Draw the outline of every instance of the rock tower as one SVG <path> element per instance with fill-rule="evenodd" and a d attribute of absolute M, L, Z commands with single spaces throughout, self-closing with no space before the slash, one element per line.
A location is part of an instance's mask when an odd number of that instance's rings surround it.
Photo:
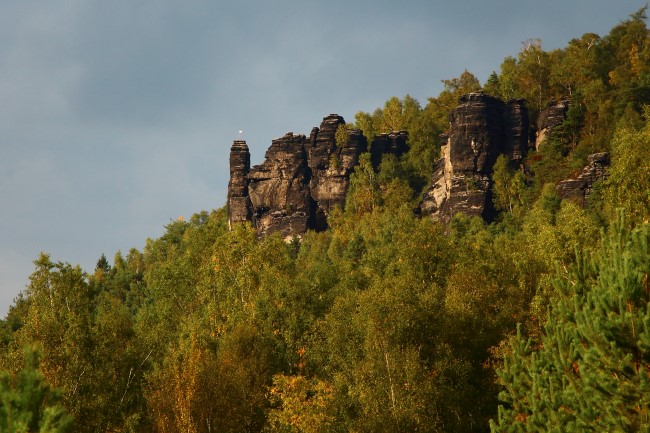
<path fill-rule="evenodd" d="M 446 223 L 457 213 L 481 217 L 489 221 L 497 215 L 492 202 L 491 185 L 491 176 L 494 164 L 499 155 L 505 154 L 514 168 L 519 167 L 528 149 L 528 132 L 529 128 L 528 113 L 523 100 L 512 100 L 507 103 L 480 92 L 463 95 L 459 101 L 459 106 L 450 113 L 450 127 L 447 143 L 441 147 L 442 157 L 435 162 L 432 185 L 426 192 L 420 205 L 421 213 Z"/>

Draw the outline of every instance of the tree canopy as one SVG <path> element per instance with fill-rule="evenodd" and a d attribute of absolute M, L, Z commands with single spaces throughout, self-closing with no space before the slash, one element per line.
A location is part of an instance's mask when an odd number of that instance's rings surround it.
<path fill-rule="evenodd" d="M 355 124 L 370 141 L 380 133 L 408 130 L 410 151 L 400 157 L 386 156 L 376 170 L 366 153 L 351 177 L 345 207 L 331 210 L 325 232 L 307 232 L 300 241 L 287 242 L 274 235 L 261 239 L 250 225 L 236 224 L 229 231 L 226 208 L 198 212 L 186 221 L 170 221 L 161 237 L 147 240 L 143 248 L 101 256 L 90 273 L 42 253 L 35 261 L 30 283 L 0 323 L 0 431 L 70 432 L 94 432 L 383 432 L 628 431 L 648 429 L 648 332 L 650 176 L 650 40 L 645 6 L 603 36 L 587 33 L 560 49 L 545 52 L 541 40 L 526 41 L 517 55 L 507 57 L 483 84 L 469 71 L 443 81 L 443 91 L 422 104 L 410 95 L 389 98 L 382 107 L 355 115 Z M 481 90 L 500 99 L 525 98 L 534 127 L 539 113 L 550 101 L 569 100 L 567 117 L 540 149 L 529 152 L 522 170 L 515 170 L 501 157 L 489 177 L 498 218 L 491 224 L 459 213 L 446 225 L 414 214 L 440 152 L 440 137 L 449 127 L 448 114 L 462 94 Z M 610 152 L 608 178 L 595 184 L 587 208 L 558 196 L 555 182 L 583 167 L 589 153 Z M 23 354 L 25 348 L 35 348 L 41 362 Z M 339 144 L 348 138 L 343 127 L 335 134 Z"/>

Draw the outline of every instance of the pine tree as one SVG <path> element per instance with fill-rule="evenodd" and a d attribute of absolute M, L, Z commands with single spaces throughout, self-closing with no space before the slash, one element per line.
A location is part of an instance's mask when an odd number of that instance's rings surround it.
<path fill-rule="evenodd" d="M 562 296 L 551 304 L 541 344 L 535 345 L 519 333 L 511 342 L 511 349 L 499 374 L 504 390 L 499 397 L 506 405 L 500 407 L 498 421 L 491 424 L 493 432 L 578 431 L 647 431 L 650 427 L 650 379 L 647 374 L 650 367 L 650 281 L 650 224 L 645 224 L 634 230 L 627 229 L 624 217 L 620 216 L 610 229 L 609 235 L 603 238 L 601 250 L 593 256 L 581 255 L 577 265 L 563 279 L 560 275 L 555 283 Z"/>
<path fill-rule="evenodd" d="M 17 375 L 14 386 L 8 372 L 0 373 L 0 433 L 25 433 L 30 432 L 53 433 L 63 433 L 72 430 L 72 419 L 59 404 L 60 394 L 56 391 L 52 391 L 37 368 L 38 364 L 38 358 L 35 352 L 27 350 L 24 369 Z"/>
<path fill-rule="evenodd" d="M 483 87 L 483 91 L 487 94 L 498 98 L 501 96 L 499 88 L 500 87 L 499 78 L 496 72 L 497 71 L 493 71 L 488 78 L 486 82 Z"/>

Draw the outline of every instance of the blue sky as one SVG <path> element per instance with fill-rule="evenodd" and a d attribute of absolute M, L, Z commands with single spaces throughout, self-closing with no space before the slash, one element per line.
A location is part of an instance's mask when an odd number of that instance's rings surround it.
<path fill-rule="evenodd" d="M 524 40 L 540 37 L 544 49 L 563 48 L 569 40 L 590 31 L 602 36 L 646 3 L 638 0 L 554 0 L 356 1 L 138 0 L 58 0 L 3 0 L 0 5 L 0 201 L 3 210 L 0 228 L 0 315 L 4 315 L 15 296 L 26 287 L 35 260 L 42 250 L 57 260 L 78 264 L 90 273 L 102 252 L 111 262 L 116 250 L 143 249 L 146 239 L 160 236 L 169 220 L 225 205 L 229 146 L 241 129 L 252 152 L 252 163 L 260 163 L 271 140 L 289 131 L 307 133 L 329 113 L 339 113 L 350 121 L 358 110 L 372 111 L 390 97 L 409 94 L 424 103 L 442 90 L 441 80 L 457 77 L 466 68 L 484 82 L 507 55 L 516 56 Z"/>

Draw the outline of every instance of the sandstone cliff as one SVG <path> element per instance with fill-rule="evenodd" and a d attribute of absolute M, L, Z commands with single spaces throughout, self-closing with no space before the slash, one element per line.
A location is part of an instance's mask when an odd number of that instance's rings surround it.
<path fill-rule="evenodd" d="M 313 229 L 320 230 L 327 228 L 326 218 L 331 209 L 337 206 L 344 207 L 350 176 L 358 164 L 360 154 L 367 151 L 367 140 L 360 130 L 348 130 L 348 138 L 346 143 L 337 144 L 335 135 L 339 125 L 345 125 L 344 118 L 335 114 L 331 114 L 324 118 L 319 128 L 313 128 L 306 146 L 307 154 L 307 164 L 311 170 L 310 188 L 311 196 L 315 204 L 315 208 L 313 216 Z"/>
<path fill-rule="evenodd" d="M 561 198 L 571 200 L 583 207 L 588 207 L 588 197 L 592 190 L 595 182 L 606 179 L 607 175 L 606 170 L 610 163 L 609 154 L 604 152 L 593 154 L 588 156 L 588 164 L 579 172 L 557 184 L 557 193 Z"/>
<path fill-rule="evenodd" d="M 228 192 L 229 224 L 250 221 L 262 237 L 277 232 L 286 239 L 302 235 L 309 229 L 322 230 L 327 227 L 327 217 L 334 206 L 344 206 L 351 174 L 358 163 L 360 154 L 367 151 L 367 141 L 360 130 L 347 130 L 347 140 L 339 145 L 336 141 L 336 131 L 340 125 L 345 125 L 344 119 L 335 113 L 324 118 L 319 128 L 313 128 L 309 136 L 289 132 L 283 137 L 273 140 L 262 164 L 249 169 L 250 156 L 245 142 L 237 141 L 232 145 L 230 160 L 230 180 Z"/>
<path fill-rule="evenodd" d="M 569 107 L 569 100 L 563 100 L 558 102 L 554 101 L 550 102 L 545 109 L 541 111 L 537 119 L 536 132 L 535 149 L 538 150 L 542 142 L 547 138 L 554 128 L 560 125 L 566 118 Z"/>
<path fill-rule="evenodd" d="M 279 231 L 283 237 L 295 233 L 303 233 L 311 226 L 310 221 L 313 205 L 309 190 L 310 172 L 307 162 L 306 153 L 304 145 L 307 138 L 303 135 L 295 135 L 290 132 L 283 137 L 273 140 L 271 147 L 267 150 L 264 162 L 260 165 L 253 167 L 248 174 L 249 183 L 248 190 L 253 211 L 252 220 L 261 236 Z"/>
<path fill-rule="evenodd" d="M 408 146 L 407 142 L 408 138 L 408 131 L 394 131 L 390 133 L 383 133 L 376 136 L 373 140 L 370 151 L 371 155 L 371 161 L 374 168 L 378 171 L 383 156 L 387 154 L 392 154 L 399 157 L 400 156 L 408 151 Z"/>
<path fill-rule="evenodd" d="M 250 168 L 250 155 L 248 147 L 245 141 L 238 140 L 233 143 L 230 152 L 230 180 L 228 186 L 228 191 L 227 204 L 229 224 L 231 227 L 233 223 L 240 223 L 251 220 L 252 216 L 252 210 L 248 190 L 249 181 L 248 176 Z"/>
<path fill-rule="evenodd" d="M 441 149 L 442 156 L 435 164 L 432 185 L 426 192 L 420 205 L 421 214 L 447 223 L 458 212 L 473 216 L 480 216 L 487 220 L 493 219 L 495 215 L 491 192 L 491 176 L 494 163 L 499 155 L 506 154 L 514 168 L 519 167 L 528 149 L 528 133 L 529 129 L 528 114 L 523 100 L 512 100 L 507 103 L 478 91 L 460 97 L 459 106 L 450 113 L 450 128 L 447 143 Z"/>
<path fill-rule="evenodd" d="M 304 234 L 308 229 L 323 230 L 327 228 L 327 217 L 335 206 L 344 207 L 351 175 L 358 164 L 361 153 L 369 150 L 373 167 L 377 170 L 384 154 L 400 156 L 408 151 L 408 132 L 401 131 L 377 135 L 369 149 L 362 131 L 348 128 L 346 136 L 337 143 L 337 129 L 346 122 L 336 113 L 323 118 L 320 127 L 314 127 L 309 136 L 289 132 L 283 137 L 273 140 L 262 164 L 250 168 L 250 154 L 245 141 L 234 141 L 230 156 L 230 180 L 228 188 L 228 212 L 230 225 L 250 221 L 262 237 L 277 232 L 286 240 Z M 489 222 L 496 216 L 492 198 L 492 172 L 495 161 L 501 155 L 506 155 L 513 169 L 520 170 L 529 147 L 539 146 L 552 130 L 565 120 L 569 101 L 553 102 L 538 115 L 536 135 L 531 141 L 529 117 L 524 101 L 517 99 L 505 102 L 480 92 L 461 96 L 458 107 L 449 114 L 450 126 L 445 143 L 441 148 L 441 157 L 434 163 L 431 187 L 424 193 L 419 210 L 420 214 L 447 223 L 457 213 L 480 217 Z M 609 155 L 602 153 L 589 156 L 589 164 L 580 172 L 557 184 L 558 195 L 586 206 L 587 197 L 596 181 L 605 178 Z"/>

